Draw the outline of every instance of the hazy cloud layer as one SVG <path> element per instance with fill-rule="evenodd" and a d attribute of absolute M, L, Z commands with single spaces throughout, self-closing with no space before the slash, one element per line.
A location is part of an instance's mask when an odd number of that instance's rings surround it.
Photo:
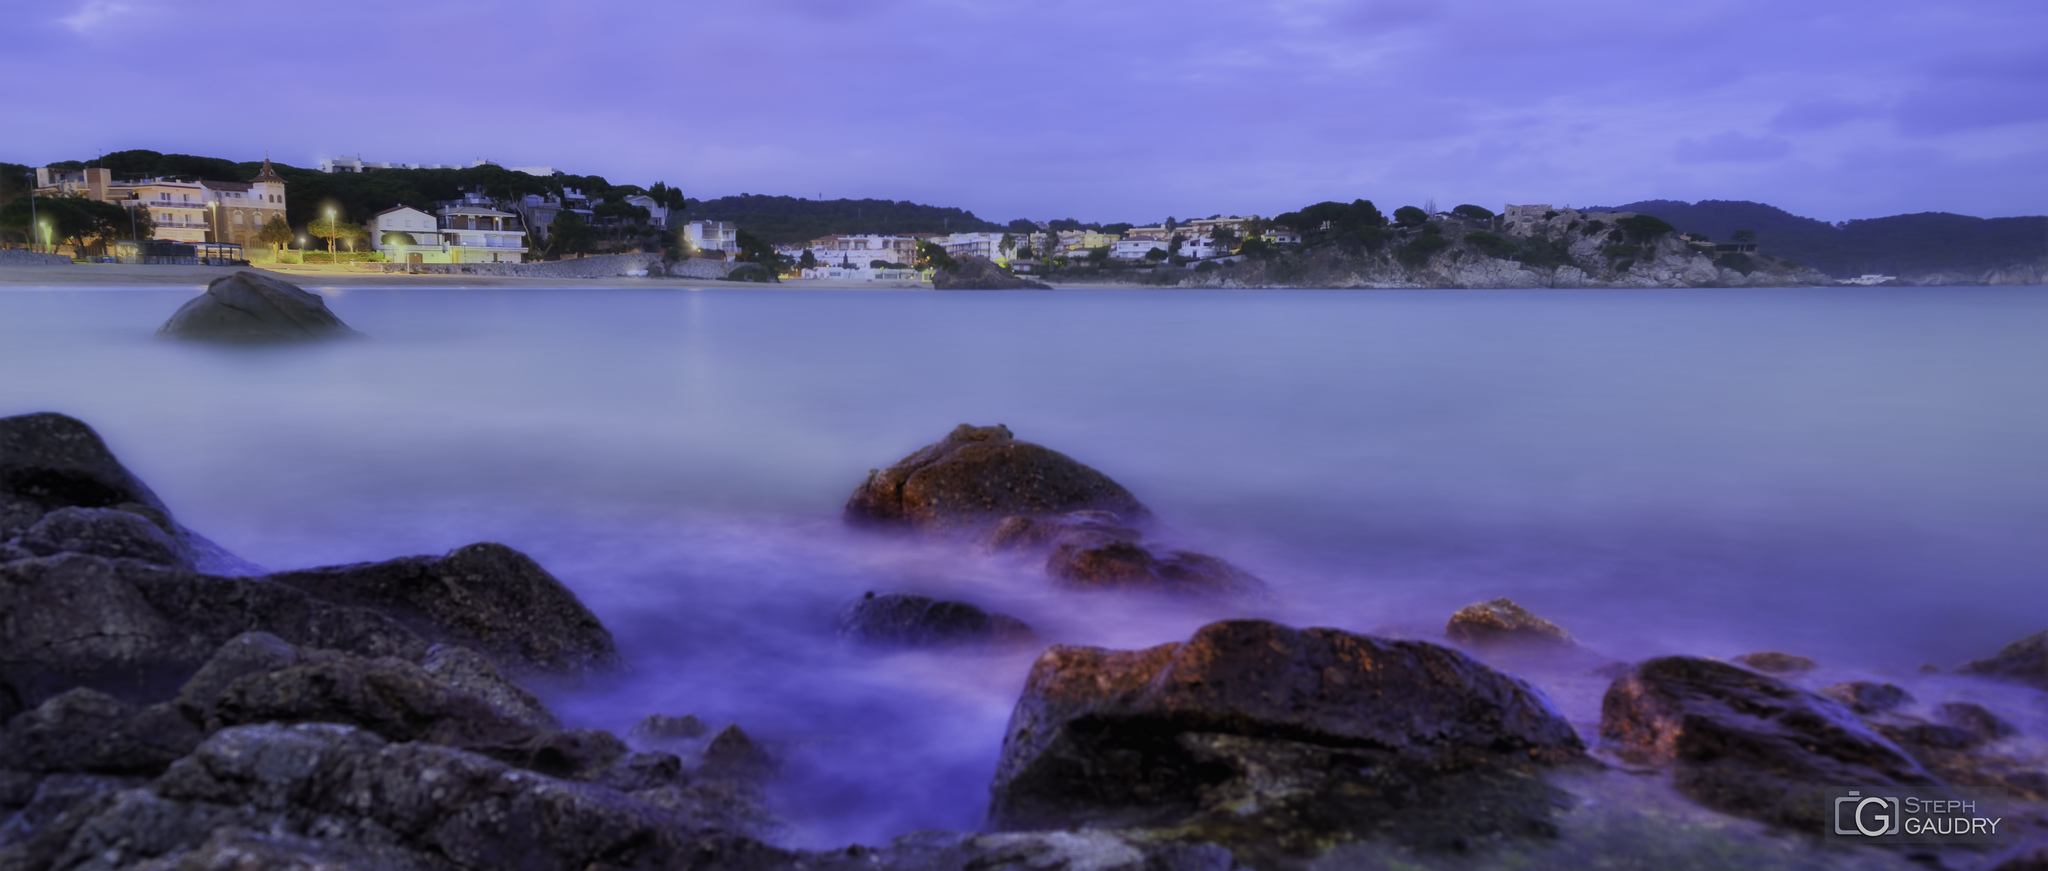
<path fill-rule="evenodd" d="M 1646 4 L 1629 0 L 1512 4 L 1460 0 L 997 4 L 956 0 L 761 0 L 746 3 L 368 2 L 322 7 L 246 2 L 3 1 L 10 36 L 0 66 L 9 121 L 0 158 L 33 163 L 134 147 L 311 164 L 323 155 L 359 153 L 369 160 L 545 164 L 644 184 L 663 179 L 701 197 L 741 192 L 906 199 L 963 206 L 987 217 L 1116 219 L 1279 211 L 1327 198 L 1403 203 L 1611 203 L 1650 197 L 1760 199 L 1827 220 L 1939 209 L 1991 216 L 2048 212 L 2048 3 L 1995 0 L 1952 5 L 1888 2 Z"/>

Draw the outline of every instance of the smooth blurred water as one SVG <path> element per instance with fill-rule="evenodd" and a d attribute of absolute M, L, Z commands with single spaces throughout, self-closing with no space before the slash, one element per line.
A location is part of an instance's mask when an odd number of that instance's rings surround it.
<path fill-rule="evenodd" d="M 832 613 L 869 588 L 959 596 L 1028 620 L 1050 641 L 1135 646 L 1180 639 L 1207 620 L 1236 615 L 1430 638 L 1458 606 L 1512 596 L 1612 657 L 1787 649 L 1857 673 L 1904 681 L 1922 661 L 1951 665 L 2048 626 L 2048 295 L 2031 288 L 1546 291 L 1086 291 L 974 293 L 658 288 L 329 290 L 332 309 L 373 340 L 302 348 L 217 349 L 150 338 L 191 290 L 0 291 L 0 414 L 56 409 L 89 421 L 190 527 L 273 569 L 379 559 L 496 539 L 531 553 L 577 591 L 614 631 L 636 670 L 618 686 L 558 691 L 552 699 L 574 723 L 621 730 L 651 711 L 733 721 L 781 746 L 790 768 L 777 795 L 801 843 L 874 842 L 914 828 L 979 826 L 1003 725 L 1034 652 L 873 654 L 831 640 Z M 1271 582 L 1267 602 L 1191 603 L 1055 592 L 1032 565 L 843 529 L 837 511 L 859 480 L 962 423 L 999 423 L 1112 474 L 1154 508 L 1174 541 L 1233 559 Z M 1583 727 L 1596 716 L 1598 681 L 1530 672 Z"/>

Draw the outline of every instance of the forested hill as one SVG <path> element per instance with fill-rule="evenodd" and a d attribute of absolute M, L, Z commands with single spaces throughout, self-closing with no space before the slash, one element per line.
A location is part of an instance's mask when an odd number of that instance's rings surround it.
<path fill-rule="evenodd" d="M 702 201 L 691 200 L 687 219 L 732 221 L 772 244 L 793 244 L 832 234 L 878 233 L 888 234 L 999 231 L 1004 227 L 978 218 L 971 212 L 956 208 L 923 205 L 905 201 L 866 199 L 809 200 L 793 197 L 743 194 Z"/>
<path fill-rule="evenodd" d="M 1759 251 L 1812 266 L 1837 278 L 1876 273 L 1907 276 L 1931 272 L 1987 270 L 2048 257 L 2048 216 L 1985 219 L 1947 213 L 1930 212 L 1850 221 L 1838 224 L 1797 216 L 1770 205 L 1745 201 L 1704 200 L 1697 203 L 1652 199 L 1613 207 L 1594 207 L 1587 209 L 1636 212 L 1660 217 L 1682 231 L 1704 233 L 1719 243 L 1729 241 L 1737 229 L 1754 230 Z"/>

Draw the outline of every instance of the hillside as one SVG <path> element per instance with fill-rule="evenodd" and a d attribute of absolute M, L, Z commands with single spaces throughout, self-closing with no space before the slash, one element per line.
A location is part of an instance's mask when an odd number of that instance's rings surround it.
<path fill-rule="evenodd" d="M 1755 230 L 1760 251 L 1808 265 L 1839 278 L 1875 272 L 1903 276 L 1931 273 L 1985 271 L 2048 257 L 2048 216 L 1987 219 L 1935 212 L 1848 221 L 1838 225 L 1791 214 L 1779 208 L 1755 202 L 1707 200 L 1694 203 L 1666 200 L 1651 200 L 1589 210 L 1626 211 L 1654 215 L 1687 232 L 1705 233 L 1716 241 L 1728 241 L 1735 229 Z"/>
<path fill-rule="evenodd" d="M 732 221 L 772 244 L 796 244 L 829 234 L 880 233 L 888 234 L 999 231 L 1004 228 L 959 208 L 930 206 L 903 201 L 864 199 L 811 200 L 793 197 L 743 194 L 704 201 L 690 201 L 689 219 Z"/>

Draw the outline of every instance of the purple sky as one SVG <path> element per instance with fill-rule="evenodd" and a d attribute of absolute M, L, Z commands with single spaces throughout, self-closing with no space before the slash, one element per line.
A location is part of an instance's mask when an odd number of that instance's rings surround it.
<path fill-rule="evenodd" d="M 2042 0 L 1721 2 L 1422 0 L 1335 2 L 963 2 L 959 0 L 757 0 L 675 4 L 577 0 L 310 4 L 187 0 L 0 0 L 8 46 L 0 52 L 1 159 L 35 163 L 133 147 L 309 165 L 333 153 L 404 162 L 545 165 L 644 185 L 663 179 L 701 198 L 740 192 L 901 199 L 965 207 L 989 219 L 1072 217 L 1109 221 L 1285 211 L 1318 200 L 1366 197 L 1380 204 L 1612 204 L 1644 198 L 1761 200 L 1828 221 L 1935 209 L 1987 216 L 2048 213 L 2048 3 Z"/>

